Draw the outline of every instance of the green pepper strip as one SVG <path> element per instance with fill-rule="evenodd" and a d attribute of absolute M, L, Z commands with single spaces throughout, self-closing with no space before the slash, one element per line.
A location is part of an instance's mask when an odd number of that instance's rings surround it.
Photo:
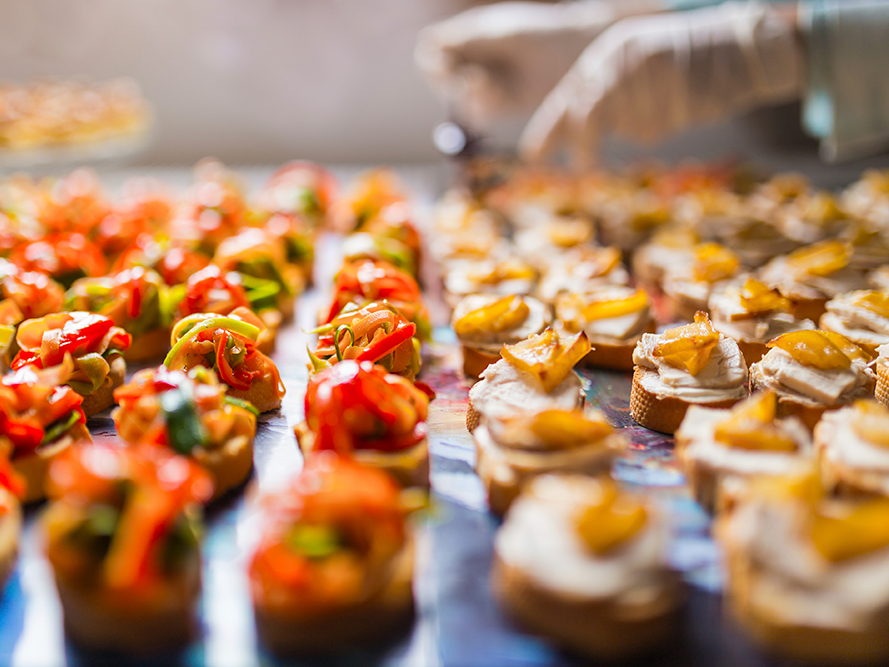
<path fill-rule="evenodd" d="M 195 324 L 195 320 L 191 320 L 192 328 L 186 329 L 164 360 L 164 365 L 169 366 L 184 346 L 202 331 L 220 328 L 239 334 L 253 341 L 257 339 L 260 332 L 259 328 L 242 320 L 228 317 L 211 317 L 201 319 Z M 185 318 L 180 323 L 186 322 L 190 318 Z"/>
<path fill-rule="evenodd" d="M 67 417 L 56 421 L 46 429 L 40 443 L 41 446 L 52 442 L 56 440 L 60 437 L 72 427 L 80 420 L 80 415 L 78 411 L 72 411 Z"/>
<path fill-rule="evenodd" d="M 336 329 L 334 336 L 334 343 L 336 356 L 338 361 L 342 361 L 343 359 L 342 352 L 339 347 L 340 335 L 343 331 L 347 331 L 349 333 L 351 341 L 350 346 L 355 346 L 355 335 L 350 325 L 342 325 Z"/>
<path fill-rule="evenodd" d="M 190 386 L 184 384 L 159 394 L 159 401 L 167 426 L 168 442 L 172 449 L 181 454 L 190 454 L 195 447 L 203 444 L 206 438 L 206 431 L 195 409 L 192 399 Z"/>
<path fill-rule="evenodd" d="M 225 395 L 224 399 L 227 404 L 242 408 L 247 410 L 257 417 L 260 414 L 256 407 L 251 404 L 250 402 L 233 396 Z"/>

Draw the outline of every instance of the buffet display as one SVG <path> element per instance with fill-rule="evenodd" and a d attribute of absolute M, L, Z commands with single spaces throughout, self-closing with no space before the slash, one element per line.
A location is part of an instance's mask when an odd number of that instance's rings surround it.
<path fill-rule="evenodd" d="M 0 574 L 13 569 L 23 505 L 49 499 L 38 520 L 71 642 L 87 649 L 129 654 L 183 648 L 200 636 L 202 509 L 245 492 L 268 419 L 279 417 L 291 370 L 276 363 L 304 291 L 312 286 L 322 296 L 304 360 L 308 377 L 300 414 L 287 414 L 305 466 L 284 490 L 254 499 L 262 529 L 245 562 L 258 639 L 265 650 L 282 658 L 389 645 L 410 630 L 414 616 L 414 511 L 424 506 L 435 461 L 435 391 L 424 381 L 433 329 L 426 300 L 441 297 L 452 310 L 453 384 L 468 388 L 465 422 L 476 451 L 473 460 L 491 512 L 504 519 L 493 542 L 490 588 L 509 619 L 568 653 L 617 660 L 669 650 L 684 622 L 687 583 L 670 561 L 670 515 L 644 487 L 630 488 L 609 474 L 630 449 L 646 445 L 589 400 L 588 377 L 621 377 L 634 423 L 675 439 L 675 458 L 695 499 L 710 515 L 723 562 L 725 607 L 763 652 L 806 660 L 861 662 L 889 656 L 885 634 L 889 589 L 879 586 L 889 552 L 889 457 L 889 173 L 870 172 L 840 194 L 817 191 L 795 174 L 755 180 L 736 167 L 698 166 L 573 175 L 521 167 L 444 194 L 424 226 L 394 173 L 381 169 L 363 174 L 342 190 L 326 169 L 303 161 L 283 166 L 252 198 L 222 164 L 198 164 L 191 189 L 175 198 L 157 181 L 134 180 L 113 200 L 90 172 L 78 171 L 54 182 L 15 177 L 0 183 L 0 341 L 5 374 L 0 382 Z M 313 267 L 320 238 L 337 238 L 340 267 Z M 90 442 L 91 417 L 111 409 L 116 438 Z"/>

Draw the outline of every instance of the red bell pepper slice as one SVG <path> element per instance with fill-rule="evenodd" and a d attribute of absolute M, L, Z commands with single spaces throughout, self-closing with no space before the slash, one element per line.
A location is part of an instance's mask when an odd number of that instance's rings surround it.
<path fill-rule="evenodd" d="M 356 358 L 357 362 L 366 361 L 376 362 L 394 351 L 400 345 L 414 336 L 416 332 L 416 324 L 409 322 L 403 322 L 400 326 L 388 334 L 378 339 L 366 347 Z"/>
<path fill-rule="evenodd" d="M 222 381 L 236 389 L 245 390 L 249 390 L 252 378 L 252 374 L 236 373 L 230 364 L 225 354 L 227 343 L 231 334 L 227 331 L 223 330 L 219 330 L 219 334 L 216 340 L 216 368 Z"/>
<path fill-rule="evenodd" d="M 35 366 L 39 368 L 44 368 L 40 356 L 39 351 L 25 350 L 20 350 L 16 355 L 10 365 L 11 370 L 15 371 L 29 365 Z"/>

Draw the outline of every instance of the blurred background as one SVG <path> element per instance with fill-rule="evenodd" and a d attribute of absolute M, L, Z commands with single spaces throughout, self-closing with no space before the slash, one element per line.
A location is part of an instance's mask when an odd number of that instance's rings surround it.
<path fill-rule="evenodd" d="M 334 164 L 413 163 L 437 160 L 431 137 L 434 126 L 446 119 L 446 112 L 412 62 L 416 36 L 421 27 L 480 3 L 469 0 L 115 0 L 0 0 L 0 80 L 22 83 L 38 77 L 84 77 L 97 82 L 124 76 L 133 77 L 154 109 L 155 124 L 148 149 L 138 154 L 136 165 L 189 165 L 210 154 L 232 165 L 277 164 L 299 157 Z M 758 163 L 769 169 L 800 169 L 814 173 L 815 181 L 846 180 L 866 166 L 887 162 L 882 158 L 850 163 L 821 178 L 815 142 L 802 136 L 798 105 L 790 105 L 681 134 L 656 147 L 637 147 L 609 138 L 601 151 L 606 162 L 621 163 L 651 156 L 673 161 L 688 157 L 707 159 L 755 156 Z M 507 146 L 514 143 L 524 118 L 502 127 L 494 142 Z"/>

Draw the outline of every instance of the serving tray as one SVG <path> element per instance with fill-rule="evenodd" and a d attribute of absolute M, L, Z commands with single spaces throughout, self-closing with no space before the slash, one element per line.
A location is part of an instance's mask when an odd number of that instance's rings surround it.
<path fill-rule="evenodd" d="M 257 515 L 254 502 L 258 495 L 283 488 L 303 464 L 292 429 L 301 420 L 307 375 L 305 349 L 322 294 L 311 291 L 299 301 L 297 322 L 280 330 L 274 357 L 287 390 L 282 409 L 261 416 L 255 446 L 255 472 L 247 485 L 207 510 L 204 547 L 203 590 L 200 611 L 202 637 L 181 653 L 138 659 L 87 652 L 65 641 L 61 613 L 50 570 L 42 554 L 38 506 L 28 508 L 17 567 L 0 596 L 0 665 L 47 667 L 109 663 L 136 665 L 179 664 L 214 667 L 242 667 L 280 663 L 257 646 L 246 575 L 247 556 L 256 537 Z M 493 538 L 498 522 L 487 512 L 484 491 L 473 471 L 474 449 L 464 421 L 469 386 L 460 375 L 460 352 L 449 327 L 438 327 L 424 350 L 424 367 L 420 377 L 438 393 L 429 414 L 432 490 L 432 507 L 416 520 L 418 550 L 416 576 L 417 619 L 410 636 L 376 654 L 344 653 L 322 664 L 469 667 L 571 665 L 579 663 L 553 649 L 547 642 L 519 631 L 497 608 L 488 583 Z M 709 520 L 689 496 L 672 454 L 672 438 L 640 428 L 628 415 L 631 374 L 583 370 L 588 402 L 602 409 L 613 424 L 624 430 L 632 444 L 613 468 L 616 479 L 652 496 L 669 517 L 672 533 L 670 560 L 690 585 L 685 631 L 669 651 L 644 663 L 656 665 L 767 665 L 723 618 L 720 607 L 718 554 L 709 534 Z M 339 267 L 338 242 L 329 237 L 319 249 L 317 260 L 320 267 Z M 88 421 L 96 441 L 115 437 L 109 412 Z"/>

